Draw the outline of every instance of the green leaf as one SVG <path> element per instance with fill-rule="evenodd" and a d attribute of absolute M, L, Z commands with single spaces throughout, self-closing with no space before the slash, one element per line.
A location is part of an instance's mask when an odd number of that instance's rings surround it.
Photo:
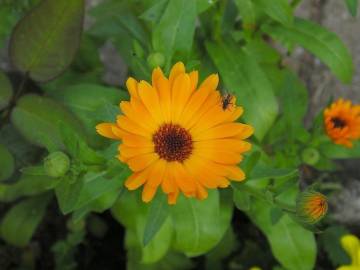
<path fill-rule="evenodd" d="M 126 91 L 111 87 L 96 84 L 84 83 L 79 84 L 71 85 L 65 88 L 60 91 L 51 91 L 50 96 L 59 101 L 69 108 L 77 115 L 80 117 L 84 116 L 88 113 L 90 113 L 103 106 L 109 104 L 118 105 L 121 101 L 129 99 L 129 95 Z"/>
<path fill-rule="evenodd" d="M 237 238 L 231 226 L 229 228 L 222 239 L 218 244 L 216 247 L 206 254 L 206 270 L 214 270 L 223 269 L 224 260 L 230 256 L 234 251 L 236 247 L 236 238 Z"/>
<path fill-rule="evenodd" d="M 353 147 L 351 148 L 347 148 L 347 147 L 335 144 L 332 142 L 320 144 L 320 152 L 325 156 L 330 159 L 343 159 L 356 158 L 360 158 L 360 142 L 355 141 Z"/>
<path fill-rule="evenodd" d="M 155 198 L 151 203 L 148 213 L 147 220 L 144 232 L 143 241 L 144 247 L 148 244 L 161 228 L 164 223 L 169 215 L 169 206 L 167 202 L 167 197 L 162 194 L 158 194 Z"/>
<path fill-rule="evenodd" d="M 38 166 L 31 166 L 23 168 L 20 170 L 23 174 L 28 175 L 32 175 L 43 176 L 47 175 L 44 169 L 44 166 L 42 165 Z"/>
<path fill-rule="evenodd" d="M 264 25 L 262 29 L 272 37 L 281 41 L 294 43 L 300 45 L 311 52 L 327 65 L 332 71 L 342 82 L 347 83 L 351 82 L 354 72 L 354 68 L 350 52 L 336 34 L 312 22 L 298 18 L 296 18 L 292 26 L 276 25 Z"/>
<path fill-rule="evenodd" d="M 153 6 L 152 6 L 139 16 L 139 18 L 149 22 L 156 23 L 159 21 L 162 15 L 163 14 L 168 2 L 168 0 L 157 0 Z"/>
<path fill-rule="evenodd" d="M 12 5 L 10 4 L 4 4 L 0 5 L 0 48 L 3 49 L 6 43 L 6 41 L 12 30 L 14 25 L 16 24 L 18 17 L 18 12 L 15 12 L 14 8 L 10 6 Z"/>
<path fill-rule="evenodd" d="M 8 202 L 13 201 L 23 196 L 34 196 L 43 193 L 52 189 L 60 182 L 58 180 L 48 176 L 40 175 L 29 175 L 23 174 L 18 181 L 14 184 L 0 184 L 0 202 Z"/>
<path fill-rule="evenodd" d="M 271 207 L 268 203 L 260 201 L 254 201 L 252 205 L 251 210 L 247 213 L 250 218 L 260 229 L 266 236 L 272 249 L 272 252 L 276 259 L 288 270 L 309 270 L 314 269 L 316 254 L 316 242 L 313 233 L 306 230 L 294 221 L 288 215 L 284 215 L 274 224 L 272 223 L 271 212 Z"/>
<path fill-rule="evenodd" d="M 245 52 L 242 48 L 237 46 L 230 41 L 219 44 L 210 43 L 206 43 L 207 50 L 218 69 L 227 89 L 231 93 L 235 93 L 238 99 L 239 105 L 243 106 L 245 110 L 244 117 L 245 121 L 250 124 L 255 128 L 255 136 L 260 140 L 263 138 L 272 125 L 276 117 L 278 110 L 278 106 L 273 91 L 272 86 L 265 74 L 252 56 Z"/>
<path fill-rule="evenodd" d="M 117 34 L 120 34 L 119 31 L 124 31 L 128 33 L 131 39 L 135 39 L 139 41 L 142 45 L 146 47 L 148 43 L 148 34 L 144 29 L 141 23 L 138 19 L 134 14 L 131 7 L 128 2 L 124 1 L 111 0 L 107 0 L 94 7 L 91 11 L 91 15 L 96 18 L 96 24 L 102 25 L 109 29 L 102 29 L 108 31 L 116 31 Z M 122 35 L 119 36 L 123 39 L 125 37 Z"/>
<path fill-rule="evenodd" d="M 262 37 L 255 37 L 249 40 L 248 39 L 245 49 L 252 57 L 254 57 L 259 64 L 269 64 L 276 65 L 276 67 L 281 60 L 281 57 L 278 51 L 277 51 L 268 43 L 264 41 Z"/>
<path fill-rule="evenodd" d="M 12 97 L 13 93 L 12 85 L 7 77 L 4 73 L 0 72 L 0 111 L 6 107 L 9 103 Z"/>
<path fill-rule="evenodd" d="M 253 0 L 254 4 L 258 6 L 270 17 L 276 21 L 277 21 L 285 25 L 291 25 L 293 21 L 293 12 L 288 0 L 275 0 L 271 1 L 265 0 Z"/>
<path fill-rule="evenodd" d="M 74 232 L 70 232 L 66 237 L 66 239 L 57 241 L 51 248 L 51 250 L 54 254 L 55 264 L 55 270 L 70 270 L 77 269 L 77 263 L 75 258 L 77 253 L 77 247 L 83 242 L 86 235 L 84 231 L 76 231 Z"/>
<path fill-rule="evenodd" d="M 33 144 L 45 147 L 51 142 L 52 145 L 56 145 L 60 149 L 65 149 L 60 135 L 59 124 L 61 122 L 66 124 L 70 128 L 71 128 L 81 136 L 83 133 L 81 123 L 69 112 L 62 106 L 51 99 L 31 94 L 19 98 L 17 105 L 12 111 L 11 118 L 12 122 L 24 137 Z"/>
<path fill-rule="evenodd" d="M 235 3 L 238 9 L 242 19 L 242 23 L 243 23 L 245 29 L 254 29 L 256 25 L 256 19 L 257 15 L 256 8 L 254 5 L 253 1 L 249 0 L 235 0 Z"/>
<path fill-rule="evenodd" d="M 122 173 L 121 173 L 110 179 L 103 177 L 103 173 L 87 173 L 84 179 L 84 184 L 81 191 L 77 202 L 74 207 L 74 209 L 78 209 L 84 206 L 89 203 L 98 199 L 103 195 L 108 193 L 112 191 L 117 191 L 119 194 L 122 187 L 123 187 L 123 183 L 126 178 L 129 174 L 129 171 L 124 165 Z M 96 202 L 99 203 L 99 201 Z"/>
<path fill-rule="evenodd" d="M 320 242 L 334 266 L 345 265 L 349 265 L 350 263 L 350 259 L 342 247 L 340 243 L 341 239 L 341 237 L 347 234 L 349 234 L 349 232 L 345 227 L 334 225 L 333 225 L 329 227 L 320 235 Z"/>
<path fill-rule="evenodd" d="M 251 175 L 251 173 L 252 171 L 259 161 L 261 157 L 261 152 L 259 151 L 254 150 L 246 156 L 246 158 L 241 165 L 246 175 Z"/>
<path fill-rule="evenodd" d="M 196 0 L 197 6 L 197 11 L 199 14 L 207 10 L 211 7 L 217 2 L 219 1 L 217 0 Z"/>
<path fill-rule="evenodd" d="M 196 6 L 196 1 L 180 0 L 173 0 L 168 2 L 168 4 L 158 24 L 154 27 L 152 41 L 153 47 L 155 51 L 163 53 L 166 57 L 167 63 L 166 67 L 169 67 L 174 53 L 179 53 L 185 56 L 187 56 L 191 49 L 195 30 L 195 20 L 197 15 Z"/>
<path fill-rule="evenodd" d="M 60 123 L 59 128 L 61 131 L 61 137 L 64 144 L 69 154 L 74 158 L 79 159 L 83 163 L 89 165 L 100 165 L 104 163 L 105 159 L 99 154 L 94 150 L 88 146 L 85 140 L 80 136 L 71 128 L 64 123 Z"/>
<path fill-rule="evenodd" d="M 119 192 L 119 190 L 111 190 L 104 193 L 94 200 L 87 204 L 73 211 L 72 218 L 73 219 L 75 223 L 81 220 L 87 215 L 91 212 L 102 213 L 107 210 L 111 208 L 113 206 L 117 199 L 124 191 L 122 188 Z"/>
<path fill-rule="evenodd" d="M 46 207 L 51 198 L 48 194 L 44 194 L 46 195 L 31 198 L 22 201 L 13 206 L 5 215 L 5 216 L 1 222 L 0 229 L 2 238 L 9 243 L 15 246 L 22 247 L 26 246 L 29 242 L 37 227 L 41 221 L 45 213 Z"/>
<path fill-rule="evenodd" d="M 194 269 L 194 264 L 192 260 L 184 255 L 185 254 L 175 252 L 171 250 L 160 260 L 158 262 L 150 264 L 144 264 L 139 261 L 140 252 L 138 247 L 136 241 L 132 242 L 128 241 L 127 250 L 127 270 L 185 270 L 189 270 Z M 132 240 L 137 240 L 133 238 Z"/>
<path fill-rule="evenodd" d="M 136 252 L 137 261 L 146 264 L 155 263 L 165 256 L 169 249 L 172 241 L 173 233 L 173 227 L 170 218 L 166 219 L 163 225 L 150 242 L 145 247 L 143 244 L 143 238 L 150 206 L 140 200 L 139 192 L 131 191 L 132 192 L 125 191 L 123 195 L 119 199 L 111 209 L 114 218 L 126 227 L 126 236 L 125 243 L 127 250 Z"/>
<path fill-rule="evenodd" d="M 212 249 L 222 238 L 229 226 L 233 206 L 231 202 L 225 202 L 221 203 L 219 199 L 219 191 L 210 189 L 208 198 L 202 201 L 195 199 L 180 196 L 177 203 L 171 209 L 171 215 L 175 232 L 175 241 L 173 245 L 174 248 L 187 254 L 187 256 L 197 256 L 205 253 Z M 226 198 L 232 200 L 231 195 Z"/>
<path fill-rule="evenodd" d="M 83 176 L 77 179 L 72 179 L 75 177 L 64 177 L 56 188 L 56 194 L 59 204 L 61 211 L 65 214 L 69 213 L 73 211 L 81 208 L 92 202 L 96 203 L 96 200 L 101 198 L 104 195 L 112 191 L 117 191 L 119 194 L 123 184 L 124 180 L 129 176 L 129 170 L 124 166 L 122 171 L 118 174 L 110 179 L 105 177 L 106 172 L 95 173 L 89 172 Z M 92 205 L 92 207 L 96 207 L 96 205 Z"/>
<path fill-rule="evenodd" d="M 13 62 L 18 69 L 23 72 L 28 74 L 33 80 L 44 82 L 52 79 L 61 74 L 70 64 L 79 46 L 83 24 L 84 10 L 84 0 L 75 0 L 71 1 L 65 0 L 43 0 L 39 5 L 34 8 L 21 19 L 15 28 L 12 35 L 10 45 L 10 54 Z"/>
<path fill-rule="evenodd" d="M 63 214 L 67 214 L 74 210 L 77 203 L 79 199 L 80 194 L 83 187 L 84 183 L 83 179 L 81 178 L 76 179 L 74 176 L 66 176 L 61 179 L 60 183 L 56 186 L 55 192 L 59 206 L 59 207 Z"/>
<path fill-rule="evenodd" d="M 247 180 L 252 182 L 256 180 L 269 179 L 288 179 L 296 177 L 299 173 L 298 169 L 288 168 L 274 168 L 267 166 L 259 164 L 254 168 L 252 173 L 251 174 L 248 178 L 249 179 Z"/>
<path fill-rule="evenodd" d="M 242 185 L 238 185 L 236 189 L 234 189 L 233 194 L 233 198 L 236 208 L 243 211 L 249 211 L 251 206 L 251 198 L 249 194 L 250 193 L 247 193 L 245 189 L 241 188 L 243 187 Z"/>
<path fill-rule="evenodd" d="M 280 109 L 280 115 L 267 137 L 267 142 L 275 147 L 283 148 L 284 141 L 291 143 L 295 141 L 307 142 L 310 134 L 308 133 L 303 125 L 298 124 L 303 122 L 303 120 L 307 111 L 308 97 L 308 92 L 301 80 L 291 71 L 287 69 L 281 69 L 273 65 L 272 66 L 268 65 L 266 69 L 267 73 L 273 84 L 273 88 L 276 89 L 277 95 L 279 99 Z"/>
<path fill-rule="evenodd" d="M 358 0 L 345 0 L 347 6 L 349 11 L 353 17 L 356 17 L 357 15 L 358 4 Z"/>
<path fill-rule="evenodd" d="M 88 136 L 88 140 L 91 146 L 98 147 L 103 146 L 105 140 L 102 139 L 96 132 L 95 126 L 101 121 L 105 122 L 103 115 L 107 114 L 109 110 L 111 112 L 116 111 L 117 115 L 120 113 L 118 104 L 123 100 L 128 100 L 128 95 L 125 91 L 118 89 L 95 84 L 85 83 L 80 83 L 82 84 L 71 85 L 59 91 L 51 91 L 50 96 L 59 101 L 78 117 L 81 121 L 86 130 Z M 109 122 L 113 122 L 117 119 L 115 118 L 106 121 Z M 115 106 L 116 110 L 113 110 Z"/>
<path fill-rule="evenodd" d="M 0 144 L 0 162 L 1 166 L 0 173 L 0 181 L 6 180 L 7 179 L 12 176 L 13 173 L 15 168 L 15 160 L 13 156 L 9 151 L 4 145 Z"/>

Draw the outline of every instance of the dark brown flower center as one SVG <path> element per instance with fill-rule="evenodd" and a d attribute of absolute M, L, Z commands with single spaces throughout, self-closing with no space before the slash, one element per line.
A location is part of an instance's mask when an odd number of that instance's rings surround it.
<path fill-rule="evenodd" d="M 346 126 L 346 122 L 344 120 L 337 117 L 333 117 L 331 120 L 335 128 L 340 128 L 340 129 L 345 127 Z"/>
<path fill-rule="evenodd" d="M 155 152 L 163 159 L 170 162 L 175 161 L 183 162 L 185 160 L 191 155 L 193 147 L 193 143 L 192 138 L 188 131 L 179 125 L 173 124 L 163 124 L 156 132 L 153 136 L 153 141 L 155 145 Z"/>

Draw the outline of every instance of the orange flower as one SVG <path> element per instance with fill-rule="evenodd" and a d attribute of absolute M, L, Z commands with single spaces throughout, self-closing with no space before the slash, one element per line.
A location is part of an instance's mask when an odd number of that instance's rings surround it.
<path fill-rule="evenodd" d="M 350 148 L 354 145 L 351 141 L 360 139 L 360 105 L 352 105 L 351 101 L 340 99 L 333 103 L 329 108 L 325 109 L 324 114 L 324 119 L 326 131 L 329 137 L 337 144 L 343 145 Z"/>
<path fill-rule="evenodd" d="M 251 144 L 243 141 L 254 133 L 251 126 L 235 122 L 243 113 L 243 108 L 234 105 L 223 109 L 221 96 L 217 89 L 218 81 L 218 75 L 212 74 L 198 87 L 198 71 L 186 73 L 183 63 L 179 62 L 172 69 L 167 79 L 160 68 L 155 68 L 152 74 L 152 85 L 143 80 L 139 82 L 132 78 L 128 79 L 126 84 L 130 94 L 130 101 L 123 101 L 119 104 L 124 115 L 119 115 L 115 124 L 111 123 L 103 123 L 96 126 L 98 133 L 106 137 L 123 141 L 119 148 L 119 160 L 127 164 L 134 173 L 125 181 L 125 186 L 131 191 L 143 186 L 142 199 L 146 202 L 151 202 L 159 186 L 167 194 L 169 204 L 175 204 L 179 193 L 182 192 L 185 196 L 203 199 L 207 197 L 207 189 L 222 188 L 228 187 L 229 180 L 242 181 L 245 177 L 244 173 L 237 165 L 243 159 L 242 154 L 251 148 Z"/>
<path fill-rule="evenodd" d="M 301 193 L 298 197 L 296 206 L 296 210 L 298 217 L 302 219 L 305 223 L 313 224 L 319 221 L 324 217 L 327 212 L 328 206 L 326 197 L 322 194 L 318 192 L 312 191 L 306 191 Z"/>

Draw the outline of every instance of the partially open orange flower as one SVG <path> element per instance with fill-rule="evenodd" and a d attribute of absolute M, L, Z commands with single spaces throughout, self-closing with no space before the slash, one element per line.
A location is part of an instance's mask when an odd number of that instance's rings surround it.
<path fill-rule="evenodd" d="M 151 201 L 160 185 L 168 197 L 169 204 L 175 204 L 180 191 L 187 197 L 207 198 L 207 189 L 222 188 L 228 187 L 229 180 L 242 181 L 245 177 L 244 173 L 237 165 L 242 159 L 242 154 L 251 148 L 251 144 L 243 141 L 253 133 L 253 128 L 248 125 L 233 122 L 242 115 L 244 109 L 236 106 L 233 99 L 232 105 L 223 109 L 220 93 L 216 90 L 218 85 L 218 75 L 212 74 L 198 87 L 198 71 L 186 73 L 183 63 L 179 62 L 172 68 L 169 78 L 165 77 L 161 69 L 156 67 L 152 74 L 152 85 L 144 81 L 137 82 L 134 78 L 129 78 L 126 84 L 131 97 L 129 101 L 123 101 L 119 104 L 124 115 L 119 115 L 115 124 L 111 123 L 102 123 L 96 127 L 99 134 L 109 138 L 123 141 L 119 148 L 119 160 L 127 164 L 134 173 L 126 180 L 125 185 L 129 190 L 134 190 L 143 185 L 142 199 L 146 202 Z"/>
<path fill-rule="evenodd" d="M 324 112 L 324 119 L 326 131 L 329 137 L 337 144 L 343 145 L 347 147 L 352 147 L 353 145 L 352 141 L 356 140 L 360 138 L 360 105 L 352 105 L 351 101 L 340 99 L 335 102 L 328 108 Z"/>
<path fill-rule="evenodd" d="M 321 220 L 326 214 L 328 209 L 328 205 L 326 197 L 322 194 L 318 192 L 314 191 L 306 191 L 301 193 L 300 193 L 298 197 L 296 206 L 296 210 L 298 217 L 302 219 L 305 223 L 313 224 Z"/>

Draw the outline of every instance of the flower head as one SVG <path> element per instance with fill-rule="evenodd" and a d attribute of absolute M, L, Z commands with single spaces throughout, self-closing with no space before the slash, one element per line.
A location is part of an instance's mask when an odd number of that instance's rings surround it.
<path fill-rule="evenodd" d="M 296 207 L 296 211 L 299 218 L 301 218 L 304 222 L 309 224 L 313 224 L 319 221 L 324 217 L 327 212 L 328 206 L 326 197 L 322 194 L 318 192 L 314 191 L 306 191 L 299 194 L 297 201 Z"/>
<path fill-rule="evenodd" d="M 341 239 L 341 244 L 343 248 L 349 255 L 351 259 L 351 265 L 344 266 L 340 266 L 337 270 L 359 270 L 360 268 L 360 242 L 359 240 L 356 236 L 348 234 L 350 235 L 344 235 Z"/>
<path fill-rule="evenodd" d="M 352 147 L 352 141 L 360 138 L 360 105 L 352 105 L 351 101 L 340 99 L 335 102 L 328 108 L 324 112 L 324 119 L 326 131 L 329 137 L 337 144 L 343 145 L 347 147 Z"/>
<path fill-rule="evenodd" d="M 173 66 L 168 79 L 159 68 L 154 68 L 152 75 L 152 85 L 145 81 L 139 82 L 132 78 L 128 79 L 126 84 L 130 94 L 130 101 L 121 101 L 120 106 L 123 115 L 118 115 L 116 123 L 101 123 L 96 127 L 99 134 L 109 138 L 122 141 L 119 147 L 119 160 L 127 164 L 134 173 L 125 181 L 125 186 L 131 191 L 143 186 L 142 197 L 143 201 L 147 202 L 151 201 L 159 187 L 167 194 L 169 204 L 175 204 L 180 191 L 186 196 L 201 199 L 207 198 L 207 189 L 224 188 L 229 185 L 229 180 L 242 181 L 245 177 L 244 173 L 237 165 L 242 159 L 242 154 L 251 148 L 251 144 L 243 140 L 252 135 L 254 129 L 249 125 L 233 122 L 243 114 L 243 109 L 234 105 L 223 111 L 221 95 L 217 89 L 218 83 L 218 75 L 214 74 L 209 76 L 198 87 L 198 71 L 193 71 L 186 74 L 184 64 L 180 62 Z"/>

